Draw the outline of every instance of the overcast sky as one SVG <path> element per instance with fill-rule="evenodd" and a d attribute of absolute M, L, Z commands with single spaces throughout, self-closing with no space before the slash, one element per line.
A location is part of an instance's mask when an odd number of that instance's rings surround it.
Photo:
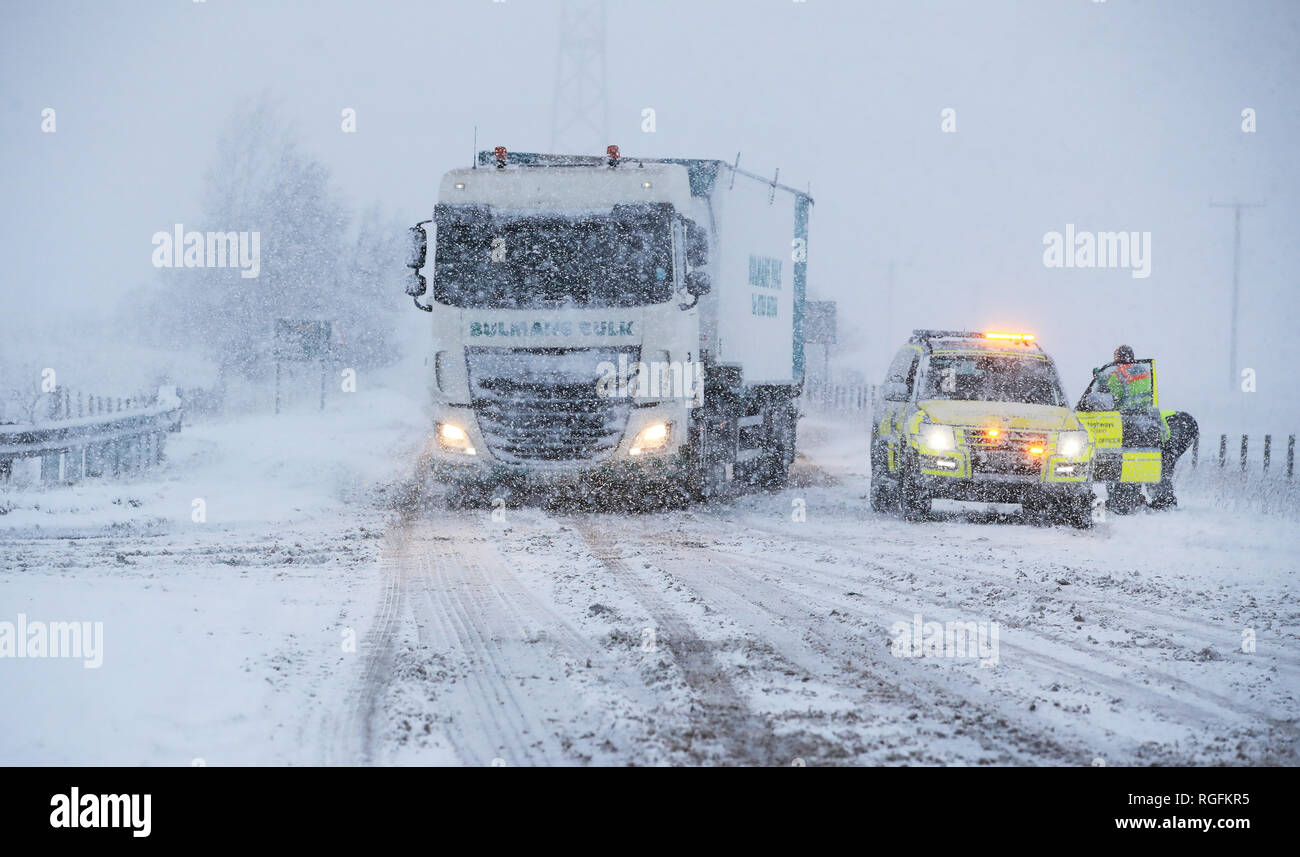
<path fill-rule="evenodd" d="M 607 18 L 608 140 L 628 154 L 735 158 L 743 167 L 813 191 L 816 202 L 810 236 L 810 289 L 840 303 L 845 344 L 873 381 L 906 333 L 915 326 L 1029 328 L 1059 360 L 1072 396 L 1121 340 L 1160 360 L 1163 404 L 1210 409 L 1250 406 L 1296 421 L 1294 365 L 1300 360 L 1300 293 L 1297 282 L 1300 170 L 1300 2 L 1105 0 L 870 2 L 866 0 L 609 0 Z M 178 222 L 197 229 L 238 227 L 197 222 L 202 174 L 212 159 L 215 134 L 242 98 L 270 93 L 298 127 L 304 147 L 329 165 L 340 190 L 357 205 L 378 201 L 413 222 L 429 215 L 441 172 L 469 161 L 476 124 L 481 148 L 550 149 L 560 0 L 423 0 L 419 2 L 260 2 L 168 0 L 6 2 L 0 35 L 2 235 L 4 330 L 39 324 L 66 305 L 108 310 L 130 286 L 153 279 L 151 235 Z M 1151 275 L 1141 280 L 1126 270 L 1048 269 L 1043 264 L 1043 235 L 1072 223 L 1080 231 L 1151 232 Z M 1208 204 L 1236 200 L 1268 203 L 1243 215 L 1241 366 L 1258 370 L 1259 394 L 1225 397 L 1233 214 Z M 344 107 L 357 110 L 357 134 L 339 128 Z M 57 132 L 41 133 L 42 109 L 56 109 Z M 943 109 L 956 110 L 956 133 L 941 131 Z M 645 107 L 656 110 L 656 132 L 641 131 Z M 1246 107 L 1256 113 L 1256 133 L 1241 130 Z M 896 265 L 892 301 L 887 286 L 889 263 Z"/>

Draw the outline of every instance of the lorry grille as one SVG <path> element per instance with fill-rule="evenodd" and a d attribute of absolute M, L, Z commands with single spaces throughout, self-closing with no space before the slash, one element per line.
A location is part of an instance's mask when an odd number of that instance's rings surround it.
<path fill-rule="evenodd" d="M 639 349 L 612 348 L 523 350 L 482 348 L 466 350 L 471 399 L 486 446 L 495 458 L 509 463 L 597 461 L 611 454 L 624 434 L 631 407 L 631 399 L 599 396 L 597 383 L 604 374 L 601 363 L 619 367 L 619 354 L 625 355 L 627 367 L 639 362 Z"/>

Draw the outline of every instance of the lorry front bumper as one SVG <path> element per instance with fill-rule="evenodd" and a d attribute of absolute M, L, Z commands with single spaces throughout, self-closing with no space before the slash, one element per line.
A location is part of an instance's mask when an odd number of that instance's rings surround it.
<path fill-rule="evenodd" d="M 650 482 L 679 479 L 686 466 L 685 455 L 689 416 L 683 404 L 675 403 L 634 408 L 623 430 L 623 436 L 615 447 L 594 460 L 504 460 L 496 456 L 483 433 L 473 409 L 465 407 L 445 407 L 437 411 L 429 448 L 432 475 L 441 481 L 461 483 L 494 484 L 507 483 L 540 487 L 585 485 L 602 482 Z M 648 449 L 637 455 L 631 454 L 634 441 L 644 429 L 656 423 L 665 423 L 670 427 L 666 445 L 658 449 Z M 474 450 L 473 454 L 447 447 L 438 440 L 438 426 L 446 421 L 466 432 L 468 446 Z"/>
<path fill-rule="evenodd" d="M 678 481 L 686 472 L 687 465 L 684 456 L 679 453 L 666 453 L 652 456 L 611 458 L 603 461 L 562 466 L 541 466 L 513 465 L 491 460 L 465 461 L 466 455 L 459 460 L 436 454 L 431 463 L 431 474 L 439 481 L 462 484 L 476 484 L 486 486 L 507 484 L 530 488 L 585 488 L 621 483 L 665 483 Z"/>

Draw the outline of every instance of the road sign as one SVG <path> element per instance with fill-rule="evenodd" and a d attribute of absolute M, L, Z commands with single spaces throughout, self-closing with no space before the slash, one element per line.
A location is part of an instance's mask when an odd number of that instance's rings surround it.
<path fill-rule="evenodd" d="M 275 325 L 275 355 L 277 360 L 294 361 L 315 361 L 325 359 L 330 350 L 332 338 L 332 325 L 329 321 L 307 320 L 277 319 Z"/>
<path fill-rule="evenodd" d="M 805 342 L 816 344 L 832 344 L 836 342 L 836 330 L 837 326 L 836 305 L 835 301 L 805 301 L 804 334 Z"/>

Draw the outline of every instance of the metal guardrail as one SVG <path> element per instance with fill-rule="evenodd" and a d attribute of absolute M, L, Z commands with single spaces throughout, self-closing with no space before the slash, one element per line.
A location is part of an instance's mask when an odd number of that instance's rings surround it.
<path fill-rule="evenodd" d="M 66 418 L 38 424 L 0 424 L 0 479 L 6 480 L 12 475 L 13 463 L 17 459 L 37 457 L 41 458 L 41 481 L 46 482 L 74 482 L 86 476 L 116 476 L 141 469 L 162 460 L 167 433 L 180 432 L 183 406 L 173 387 L 162 387 L 147 406 L 135 407 L 133 400 L 126 400 L 125 410 L 122 400 L 90 400 L 89 415 Z"/>
<path fill-rule="evenodd" d="M 807 380 L 803 388 L 802 401 L 807 409 L 821 413 L 861 413 L 870 411 L 875 392 L 876 385 L 827 383 L 821 380 Z"/>

